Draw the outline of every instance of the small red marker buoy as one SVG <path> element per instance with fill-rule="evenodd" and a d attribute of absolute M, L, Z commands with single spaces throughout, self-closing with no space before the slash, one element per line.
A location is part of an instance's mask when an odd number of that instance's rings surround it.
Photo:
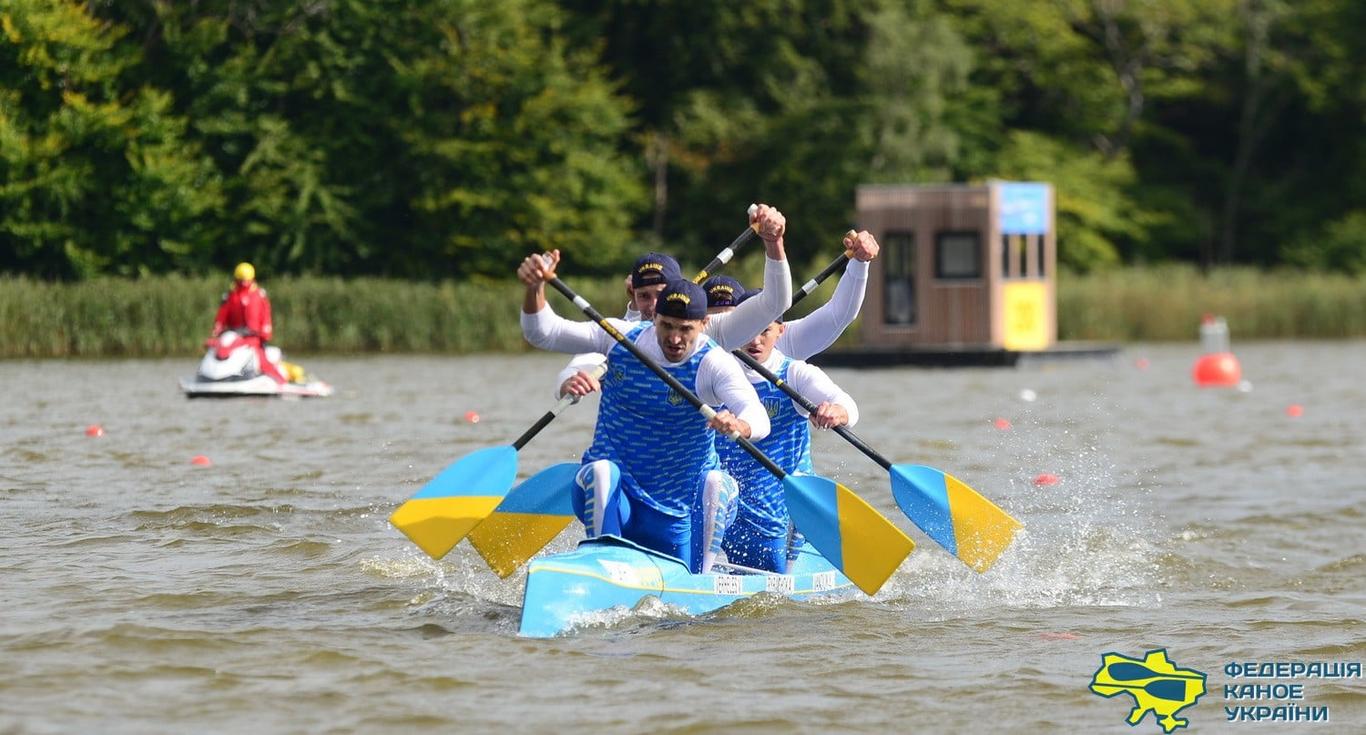
<path fill-rule="evenodd" d="M 1297 418 L 1302 416 L 1304 411 L 1303 406 L 1299 404 L 1291 404 L 1285 408 L 1286 415 L 1293 418 Z"/>
<path fill-rule="evenodd" d="M 1140 358 L 1135 361 L 1135 366 L 1140 370 L 1147 370 L 1150 366 L 1150 361 L 1146 358 Z"/>
<path fill-rule="evenodd" d="M 997 417 L 992 424 L 999 430 L 1008 430 L 1012 428 L 1012 424 L 1008 419 L 1001 417 Z"/>
<path fill-rule="evenodd" d="M 85 435 L 91 437 L 102 437 L 105 433 L 103 428 L 98 424 L 90 424 L 85 429 Z"/>
<path fill-rule="evenodd" d="M 1060 479 L 1056 474 L 1048 473 L 1041 473 L 1035 477 L 1033 482 L 1037 486 L 1050 486 L 1058 484 Z"/>
<path fill-rule="evenodd" d="M 470 410 L 465 413 L 464 417 L 467 422 L 473 424 L 477 424 L 480 420 L 480 416 L 476 411 Z"/>
<path fill-rule="evenodd" d="M 190 463 L 196 466 L 211 466 L 212 462 L 206 455 L 196 455 L 191 458 Z"/>

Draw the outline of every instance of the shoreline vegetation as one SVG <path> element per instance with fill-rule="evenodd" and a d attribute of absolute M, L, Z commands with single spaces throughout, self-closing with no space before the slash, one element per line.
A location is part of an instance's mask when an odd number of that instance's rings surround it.
<path fill-rule="evenodd" d="M 1295 338 L 1318 339 L 1366 337 L 1366 277 L 1284 270 L 1218 269 L 1206 275 L 1190 265 L 1124 268 L 1083 275 L 1063 273 L 1057 286 L 1060 340 L 1147 341 L 1195 341 L 1202 313 L 1225 316 L 1235 341 Z M 278 344 L 291 354 L 518 352 L 527 350 L 517 319 L 521 287 L 513 281 L 416 282 L 376 278 L 279 277 L 263 281 L 272 301 Z M 0 276 L 0 358 L 129 357 L 193 356 L 200 354 L 226 283 L 222 277 L 159 276 L 136 279 L 99 278 L 80 282 L 47 282 L 24 277 Z M 565 280 L 608 316 L 619 315 L 626 301 L 620 278 L 569 278 Z M 803 314 L 827 300 L 835 285 L 829 281 L 797 308 Z M 571 318 L 578 316 L 568 304 L 551 301 L 556 311 Z M 839 345 L 856 342 L 857 324 L 845 333 Z"/>

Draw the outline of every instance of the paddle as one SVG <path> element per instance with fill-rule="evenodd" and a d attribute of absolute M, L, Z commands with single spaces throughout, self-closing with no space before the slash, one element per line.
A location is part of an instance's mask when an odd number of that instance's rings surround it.
<path fill-rule="evenodd" d="M 848 427 L 840 426 L 833 430 L 889 472 L 894 499 L 905 514 L 930 537 L 977 572 L 986 572 L 1009 544 L 1020 523 L 961 481 L 934 468 L 915 465 L 894 465 L 855 435 Z M 776 386 L 810 414 L 818 407 L 742 349 L 731 352 L 735 357 Z M 798 522 L 798 528 L 806 532 Z"/>
<path fill-rule="evenodd" d="M 567 407 L 578 400 L 576 396 L 564 396 L 511 445 L 481 449 L 448 466 L 390 516 L 390 522 L 432 558 L 439 559 L 445 555 L 477 525 L 489 516 L 501 502 L 516 479 L 518 452 Z M 604 365 L 594 369 L 597 377 L 606 371 Z"/>
<path fill-rule="evenodd" d="M 732 436 L 734 440 L 762 466 L 782 481 L 790 513 L 811 544 L 836 568 L 867 594 L 875 594 L 915 546 L 912 540 L 850 489 L 829 479 L 813 475 L 789 475 L 744 437 Z M 546 282 L 571 301 L 586 315 L 645 366 L 663 380 L 674 392 L 688 401 L 709 421 L 717 413 L 612 326 L 592 305 L 552 274 Z"/>
<path fill-rule="evenodd" d="M 758 226 L 755 222 L 749 226 L 703 268 L 692 280 L 696 283 L 700 283 L 708 277 L 712 271 L 729 262 L 737 250 L 756 235 Z M 758 205 L 753 203 L 747 208 L 747 214 L 752 217 L 757 210 Z"/>
<path fill-rule="evenodd" d="M 1148 679 L 1157 679 L 1142 685 L 1095 681 L 1091 687 L 1130 689 L 1142 690 L 1158 698 L 1175 701 L 1184 701 L 1186 697 L 1186 681 L 1204 682 L 1205 677 L 1198 675 L 1171 674 L 1154 671 L 1140 664 L 1127 662 L 1118 662 L 1110 665 L 1104 672 L 1109 678 L 1116 681 L 1134 681 Z"/>

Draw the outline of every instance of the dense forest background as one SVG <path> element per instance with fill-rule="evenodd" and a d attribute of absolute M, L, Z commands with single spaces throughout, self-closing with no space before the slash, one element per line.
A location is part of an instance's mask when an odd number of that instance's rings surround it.
<path fill-rule="evenodd" d="M 979 181 L 990 178 L 1053 181 L 1058 191 L 1060 259 L 1076 271 L 1174 259 L 1202 264 L 1288 265 L 1360 273 L 1366 264 L 1366 2 L 1345 0 L 754 0 L 742 3 L 689 0 L 299 0 L 1 0 L 0 5 L 0 271 L 61 280 L 113 275 L 220 273 L 237 260 L 252 260 L 262 273 L 415 278 L 505 277 L 525 251 L 560 247 L 579 272 L 608 274 L 645 248 L 666 248 L 699 265 L 740 230 L 750 201 L 774 202 L 789 215 L 792 248 L 832 248 L 853 219 L 853 190 L 859 183 Z"/>

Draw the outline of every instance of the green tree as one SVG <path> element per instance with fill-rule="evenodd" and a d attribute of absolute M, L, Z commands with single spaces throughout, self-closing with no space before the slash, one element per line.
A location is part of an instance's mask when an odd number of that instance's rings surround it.
<path fill-rule="evenodd" d="M 49 0 L 11 0 L 0 13 L 0 179 L 0 269 L 21 270 L 51 277 L 79 277 L 101 272 L 126 274 L 192 268 L 202 262 L 203 218 L 221 204 L 220 180 L 210 161 L 187 136 L 187 121 L 172 110 L 172 99 L 166 91 L 131 81 L 129 71 L 139 63 L 138 46 L 125 42 L 126 28 L 93 18 L 82 4 Z"/>

